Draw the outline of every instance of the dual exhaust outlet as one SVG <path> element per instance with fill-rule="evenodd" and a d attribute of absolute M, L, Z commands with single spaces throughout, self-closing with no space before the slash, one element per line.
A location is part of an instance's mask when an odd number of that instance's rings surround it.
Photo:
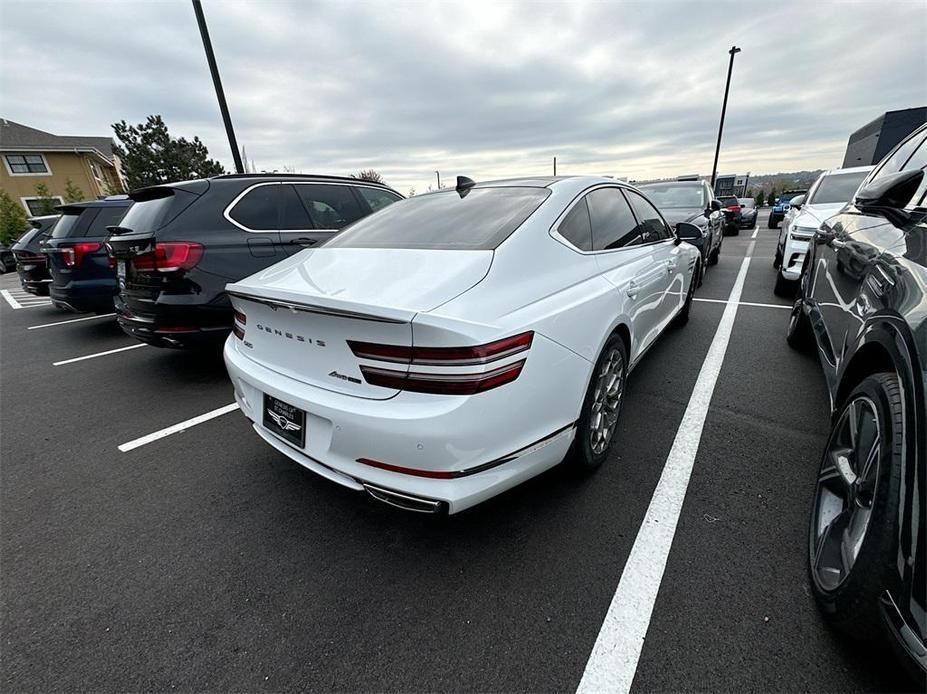
<path fill-rule="evenodd" d="M 447 509 L 446 504 L 441 501 L 419 497 L 386 489 L 367 483 L 362 483 L 366 491 L 375 499 L 384 503 L 409 511 L 431 514 L 438 514 Z"/>

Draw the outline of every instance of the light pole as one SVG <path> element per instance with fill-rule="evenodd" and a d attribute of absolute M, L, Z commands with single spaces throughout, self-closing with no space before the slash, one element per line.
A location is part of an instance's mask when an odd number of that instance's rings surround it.
<path fill-rule="evenodd" d="M 237 173 L 244 173 L 241 155 L 238 148 L 219 73 L 200 0 L 192 0 L 199 29 L 219 104 L 220 109 Z"/>
<path fill-rule="evenodd" d="M 553 176 L 556 177 L 557 175 L 557 159 L 555 155 L 553 158 Z"/>
<path fill-rule="evenodd" d="M 716 179 L 719 154 L 725 116 L 731 78 L 734 59 L 734 56 L 742 50 L 733 45 L 729 51 L 730 59 L 720 121 L 717 141 L 712 170 L 711 183 L 712 192 L 714 195 L 714 188 Z"/>
<path fill-rule="evenodd" d="M 439 171 L 436 170 L 435 173 L 436 173 L 437 181 L 437 186 L 440 191 L 441 188 L 440 175 Z"/>

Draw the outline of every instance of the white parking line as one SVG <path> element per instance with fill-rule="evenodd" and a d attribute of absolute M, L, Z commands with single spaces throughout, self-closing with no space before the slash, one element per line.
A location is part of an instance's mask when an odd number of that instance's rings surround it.
<path fill-rule="evenodd" d="M 78 357 L 52 363 L 53 366 L 58 366 L 109 355 L 112 354 L 136 349 L 149 346 L 144 343 L 139 343 L 120 348 L 110 350 L 98 353 Z"/>
<path fill-rule="evenodd" d="M 115 313 L 109 313 L 107 314 L 103 314 L 84 317 L 43 324 L 27 327 L 27 330 L 33 330 L 78 322 L 115 316 Z"/>
<path fill-rule="evenodd" d="M 126 452 L 173 434 L 182 432 L 192 427 L 238 409 L 238 403 L 232 403 L 198 416 L 160 430 L 118 446 L 118 450 L 122 452 Z"/>
<path fill-rule="evenodd" d="M 751 237 L 751 239 L 756 239 L 758 234 L 758 228 L 754 228 L 753 233 Z"/>
<path fill-rule="evenodd" d="M 712 342 L 701 369 L 662 473 L 638 533 L 580 682 L 577 691 L 583 693 L 617 692 L 623 694 L 629 692 L 633 681 L 691 475 L 704 424 L 732 331 L 754 244 L 751 242 Z"/>
<path fill-rule="evenodd" d="M 3 297 L 13 309 L 18 309 L 22 308 L 21 304 L 16 300 L 8 290 L 2 289 L 0 293 Z"/>
<path fill-rule="evenodd" d="M 746 306 L 783 309 L 790 310 L 792 307 L 788 305 L 747 302 L 737 302 L 741 306 Z M 706 298 L 693 297 L 693 301 L 712 303 L 726 304 L 730 303 L 730 299 L 726 300 Z"/>

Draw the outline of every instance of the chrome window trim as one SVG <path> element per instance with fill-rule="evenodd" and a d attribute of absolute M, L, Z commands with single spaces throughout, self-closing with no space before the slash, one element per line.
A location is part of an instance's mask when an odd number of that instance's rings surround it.
<path fill-rule="evenodd" d="M 261 186 L 278 185 L 321 185 L 342 186 L 346 188 L 361 187 L 379 190 L 387 190 L 378 186 L 358 182 L 357 184 L 345 182 L 304 180 L 294 181 L 272 181 L 260 182 L 253 184 L 242 191 L 235 197 L 223 211 L 223 217 L 233 225 L 246 232 L 259 234 L 278 233 L 282 234 L 303 233 L 336 233 L 340 229 L 318 229 L 314 228 L 308 229 L 252 229 L 238 222 L 232 218 L 230 213 L 243 197 L 253 190 Z M 397 202 L 404 199 L 400 194 L 390 190 L 388 192 L 398 195 Z"/>
<path fill-rule="evenodd" d="M 584 251 L 578 248 L 559 233 L 558 228 L 572 210 L 585 196 L 598 189 L 609 188 L 620 191 L 633 190 L 641 194 L 630 186 L 625 186 L 612 183 L 599 183 L 578 193 L 551 226 L 549 230 L 549 235 L 570 250 L 581 255 L 590 256 L 608 254 L 629 251 L 640 248 L 644 248 L 675 240 L 672 238 L 611 249 Z M 624 196 L 627 204 L 635 220 L 639 222 L 629 200 Z M 661 219 L 669 230 L 669 228 L 661 214 Z"/>

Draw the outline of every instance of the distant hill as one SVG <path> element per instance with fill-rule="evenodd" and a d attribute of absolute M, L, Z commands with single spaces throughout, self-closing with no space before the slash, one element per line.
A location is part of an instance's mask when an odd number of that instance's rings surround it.
<path fill-rule="evenodd" d="M 790 189 L 807 189 L 824 170 L 820 169 L 811 171 L 786 172 L 771 174 L 751 175 L 748 181 L 747 190 L 748 197 L 755 197 L 760 190 L 767 196 L 773 188 L 777 193 Z M 643 181 L 630 181 L 634 183 L 648 183 L 675 180 L 672 178 L 666 178 Z M 710 175 L 699 175 L 701 179 L 710 182 Z"/>

